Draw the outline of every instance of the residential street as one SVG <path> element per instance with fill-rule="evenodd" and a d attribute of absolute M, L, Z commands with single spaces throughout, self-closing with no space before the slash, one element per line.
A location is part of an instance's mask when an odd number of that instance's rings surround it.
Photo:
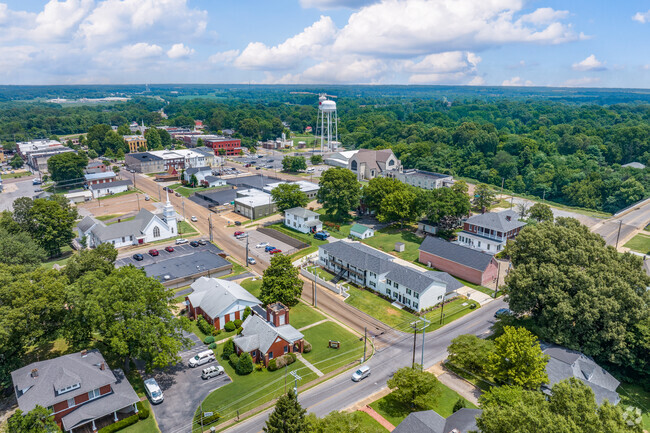
<path fill-rule="evenodd" d="M 622 246 L 630 239 L 650 223 L 650 199 L 647 199 L 631 208 L 623 211 L 609 219 L 591 228 L 593 232 L 600 234 L 605 240 L 608 245 L 616 246 L 618 237 L 618 248 Z M 619 227 L 620 229 L 620 237 L 619 234 Z"/>

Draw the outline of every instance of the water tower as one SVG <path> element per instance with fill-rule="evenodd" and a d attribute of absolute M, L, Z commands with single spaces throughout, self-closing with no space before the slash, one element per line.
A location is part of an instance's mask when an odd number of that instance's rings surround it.
<path fill-rule="evenodd" d="M 321 152 L 325 150 L 330 151 L 335 151 L 338 144 L 338 119 L 336 102 L 327 98 L 336 98 L 336 96 L 323 93 L 319 93 L 319 107 L 316 128 L 316 136 L 320 136 Z M 309 94 L 316 95 L 316 93 L 308 92 L 291 92 L 291 94 Z"/>

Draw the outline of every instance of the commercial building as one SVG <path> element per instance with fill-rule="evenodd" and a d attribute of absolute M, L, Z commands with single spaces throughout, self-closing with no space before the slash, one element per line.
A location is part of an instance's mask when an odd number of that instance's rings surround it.
<path fill-rule="evenodd" d="M 299 185 L 301 191 L 305 193 L 310 200 L 315 199 L 318 192 L 319 188 L 318 184 L 312 182 L 306 181 L 300 181 L 290 182 L 284 181 L 282 182 L 276 182 L 267 184 L 263 189 L 266 192 L 271 193 L 272 190 L 282 184 L 288 183 L 289 184 L 295 184 Z"/>
<path fill-rule="evenodd" d="M 25 413 L 29 412 L 37 406 L 48 408 L 56 423 L 65 431 L 72 432 L 89 424 L 93 431 L 138 412 L 136 404 L 139 398 L 120 369 L 111 370 L 99 350 L 85 350 L 80 352 L 32 363 L 11 373 L 15 394 L 19 408 Z"/>
<path fill-rule="evenodd" d="M 18 153 L 23 159 L 29 167 L 36 171 L 43 172 L 48 172 L 47 163 L 49 158 L 60 153 L 73 152 L 73 150 L 63 145 L 58 141 L 54 140 L 41 139 L 43 140 L 35 140 L 27 142 L 16 142 L 16 148 Z"/>
<path fill-rule="evenodd" d="M 128 191 L 129 187 L 133 184 L 129 179 L 125 180 L 119 180 L 113 181 L 106 183 L 93 184 L 89 186 L 89 190 L 90 190 L 94 198 L 98 198 L 119 193 Z"/>
<path fill-rule="evenodd" d="M 86 186 L 108 183 L 115 181 L 117 176 L 114 172 L 110 171 L 105 171 L 107 172 L 101 172 L 88 174 L 84 175 L 85 181 Z"/>
<path fill-rule="evenodd" d="M 206 139 L 205 138 L 203 142 L 205 146 L 213 149 L 216 156 L 217 155 L 236 156 L 240 155 L 242 151 L 241 140 L 231 138 L 221 137 L 217 138 Z"/>
<path fill-rule="evenodd" d="M 179 150 L 167 150 L 153 151 L 138 153 L 132 153 L 125 155 L 125 162 L 128 168 L 140 173 L 155 173 L 167 171 L 171 168 L 179 170 L 195 167 L 202 167 L 209 166 L 203 153 L 187 149 L 181 149 Z"/>
<path fill-rule="evenodd" d="M 191 149 L 194 151 L 202 154 L 205 158 L 205 162 L 207 166 L 213 167 L 221 165 L 224 163 L 224 157 L 216 156 L 213 149 L 203 146 L 202 147 L 198 147 Z"/>
<path fill-rule="evenodd" d="M 320 214 L 301 207 L 295 207 L 284 211 L 284 223 L 286 226 L 303 233 L 317 232 L 322 230 L 322 222 L 319 220 Z"/>
<path fill-rule="evenodd" d="M 99 160 L 93 160 L 88 163 L 85 170 L 84 170 L 86 174 L 89 174 L 105 172 L 107 171 L 107 169 L 103 161 Z"/>
<path fill-rule="evenodd" d="M 64 195 L 64 197 L 72 203 L 77 203 L 84 202 L 92 200 L 93 196 L 91 190 L 82 190 L 78 191 L 73 191 Z"/>
<path fill-rule="evenodd" d="M 277 212 L 277 208 L 276 204 L 272 199 L 271 195 L 256 189 L 249 189 L 245 190 L 236 190 L 237 197 L 234 201 L 234 211 L 250 219 L 257 219 Z"/>
<path fill-rule="evenodd" d="M 463 229 L 458 235 L 458 243 L 464 246 L 478 250 L 490 254 L 495 254 L 503 250 L 508 239 L 513 239 L 526 224 L 525 222 L 519 220 L 519 214 L 512 210 L 507 210 L 495 213 L 489 212 L 472 216 L 465 221 L 463 225 Z"/>
<path fill-rule="evenodd" d="M 340 277 L 375 291 L 396 301 L 415 311 L 423 310 L 436 305 L 446 298 L 453 297 L 455 293 L 463 284 L 450 277 L 442 272 L 424 271 L 395 263 L 395 257 L 377 250 L 361 243 L 342 240 L 319 246 L 318 261 L 321 266 Z"/>
<path fill-rule="evenodd" d="M 403 183 L 424 189 L 432 190 L 444 187 L 449 187 L 454 184 L 453 176 L 414 169 L 408 169 L 410 170 L 396 171 L 392 171 L 387 174 L 387 176 L 395 178 Z"/>
<path fill-rule="evenodd" d="M 127 135 L 122 137 L 128 146 L 130 153 L 134 153 L 148 150 L 147 149 L 147 140 L 141 135 Z"/>
<path fill-rule="evenodd" d="M 356 174 L 359 180 L 369 180 L 379 176 L 390 176 L 391 173 L 401 170 L 401 163 L 390 149 L 377 150 L 361 149 L 350 158 L 348 168 Z"/>
<path fill-rule="evenodd" d="M 164 159 L 146 152 L 144 153 L 130 153 L 125 155 L 125 163 L 128 168 L 139 173 L 156 173 L 164 171 Z"/>

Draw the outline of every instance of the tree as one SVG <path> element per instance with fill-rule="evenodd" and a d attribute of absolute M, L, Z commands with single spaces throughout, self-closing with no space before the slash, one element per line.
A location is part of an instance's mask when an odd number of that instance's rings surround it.
<path fill-rule="evenodd" d="M 451 188 L 440 188 L 424 192 L 425 205 L 423 207 L 428 220 L 437 224 L 443 230 L 452 230 L 460 225 L 461 218 L 470 214 L 470 204 L 469 197 L 465 191 L 466 185 L 463 187 L 462 182 L 459 182 Z"/>
<path fill-rule="evenodd" d="M 245 352 L 240 356 L 236 366 L 236 373 L 240 375 L 246 375 L 252 373 L 254 368 L 252 358 L 249 352 Z"/>
<path fill-rule="evenodd" d="M 61 431 L 51 415 L 49 410 L 36 404 L 36 407 L 25 414 L 20 408 L 7 420 L 7 428 L 6 433 L 52 433 Z"/>
<path fill-rule="evenodd" d="M 0 255 L 0 263 L 11 265 L 37 265 L 43 262 L 46 257 L 46 252 L 30 237 L 28 233 L 21 231 L 14 233 L 10 233 L 5 229 L 0 227 L 0 251 L 3 251 Z"/>
<path fill-rule="evenodd" d="M 157 129 L 161 142 L 161 145 L 166 148 L 171 145 L 171 136 L 168 132 L 167 130 L 161 129 Z"/>
<path fill-rule="evenodd" d="M 323 159 L 322 155 L 318 154 L 314 154 L 310 156 L 310 161 L 312 165 L 318 165 L 323 163 Z"/>
<path fill-rule="evenodd" d="M 307 431 L 307 423 L 305 419 L 306 410 L 301 407 L 293 390 L 291 390 L 285 395 L 283 395 L 278 399 L 274 410 L 269 417 L 263 430 L 265 433 L 302 433 Z"/>
<path fill-rule="evenodd" d="M 646 290 L 650 283 L 650 279 L 642 269 L 642 260 L 630 254 L 620 254 L 612 247 L 605 246 L 604 240 L 574 219 L 558 217 L 555 223 L 544 223 L 525 227 L 506 248 L 506 253 L 512 259 L 513 269 L 506 279 L 509 307 L 513 312 L 528 315 L 531 324 L 541 339 L 574 349 L 612 364 L 631 367 L 640 372 L 647 371 L 649 365 L 650 339 L 644 337 L 643 324 L 650 316 L 650 292 Z"/>
<path fill-rule="evenodd" d="M 89 149 L 87 153 L 88 158 L 92 159 L 96 159 L 98 157 L 98 153 L 93 149 Z"/>
<path fill-rule="evenodd" d="M 190 186 L 194 188 L 197 187 L 198 183 L 198 180 L 194 173 L 190 177 L 190 183 L 189 181 Z"/>
<path fill-rule="evenodd" d="M 147 148 L 153 150 L 162 150 L 162 141 L 159 133 L 157 128 L 150 128 L 145 131 L 144 136 L 147 141 Z"/>
<path fill-rule="evenodd" d="M 362 200 L 365 206 L 372 211 L 376 212 L 377 214 L 381 213 L 381 206 L 382 202 L 386 197 L 395 192 L 401 192 L 407 190 L 407 185 L 397 179 L 388 177 L 378 177 L 370 180 L 366 186 L 362 190 Z"/>
<path fill-rule="evenodd" d="M 282 163 L 283 167 L 283 171 L 290 172 L 296 172 L 306 170 L 307 166 L 304 156 L 290 156 L 288 155 L 283 158 Z"/>
<path fill-rule="evenodd" d="M 309 201 L 307 195 L 303 192 L 298 184 L 282 183 L 277 186 L 278 187 L 272 189 L 271 193 L 273 200 L 276 204 L 278 210 L 283 211 L 296 207 L 305 207 Z"/>
<path fill-rule="evenodd" d="M 128 124 L 127 122 L 119 126 L 118 127 L 116 133 L 122 136 L 131 134 L 130 128 Z"/>
<path fill-rule="evenodd" d="M 12 158 L 10 161 L 10 164 L 13 169 L 17 169 L 22 167 L 24 164 L 24 162 L 20 155 L 16 153 Z"/>
<path fill-rule="evenodd" d="M 530 207 L 529 212 L 529 217 L 539 222 L 553 222 L 554 217 L 551 209 L 549 206 L 542 203 L 535 203 Z"/>
<path fill-rule="evenodd" d="M 546 365 L 550 357 L 543 353 L 536 336 L 523 327 L 518 328 L 507 326 L 504 329 L 504 334 L 496 338 L 494 344 L 494 351 L 488 355 L 488 370 L 498 383 L 511 384 L 529 389 L 537 389 L 543 384 L 548 382 L 548 377 L 546 373 Z"/>
<path fill-rule="evenodd" d="M 72 283 L 88 272 L 100 272 L 105 276 L 109 276 L 114 269 L 114 263 L 117 257 L 117 251 L 112 244 L 107 243 L 103 243 L 91 250 L 83 250 L 70 258 L 63 270 L 63 272 Z"/>
<path fill-rule="evenodd" d="M 260 299 L 265 306 L 276 302 L 280 302 L 287 306 L 292 307 L 298 304 L 302 292 L 303 284 L 302 280 L 298 276 L 300 271 L 292 265 L 291 259 L 283 254 L 274 254 L 271 260 L 269 267 L 264 271 L 260 296 Z"/>
<path fill-rule="evenodd" d="M 58 182 L 72 180 L 76 180 L 79 182 L 84 178 L 84 170 L 88 163 L 88 159 L 85 155 L 72 152 L 65 152 L 50 157 L 47 162 L 49 172 L 50 172 L 52 180 Z"/>
<path fill-rule="evenodd" d="M 477 185 L 474 191 L 474 198 L 473 202 L 475 206 L 479 208 L 483 212 L 487 211 L 486 210 L 491 204 L 494 201 L 495 195 L 491 188 L 486 184 L 482 183 Z"/>
<path fill-rule="evenodd" d="M 344 168 L 334 167 L 324 172 L 319 181 L 319 190 L 317 194 L 318 201 L 323 204 L 326 214 L 340 221 L 349 218 L 349 211 L 358 206 L 361 195 L 361 187 L 353 172 Z"/>
<path fill-rule="evenodd" d="M 405 406 L 420 410 L 431 409 L 440 397 L 442 390 L 436 377 L 431 373 L 421 370 L 420 366 L 416 364 L 413 368 L 409 367 L 404 367 L 395 372 L 392 378 L 388 380 L 387 384 L 389 388 L 394 389 L 391 393 L 392 397 Z"/>
<path fill-rule="evenodd" d="M 467 406 L 467 402 L 461 397 L 459 397 L 459 398 L 454 405 L 453 410 L 452 408 L 453 413 L 454 413 L 463 408 L 466 408 Z"/>
<path fill-rule="evenodd" d="M 235 349 L 234 342 L 232 338 L 230 338 L 224 343 L 222 351 L 222 359 L 228 360 L 231 354 L 235 353 Z"/>
<path fill-rule="evenodd" d="M 333 411 L 324 417 L 319 419 L 313 413 L 306 416 L 306 422 L 309 427 L 305 432 L 314 433 L 383 433 L 387 430 L 375 423 L 371 425 L 366 424 L 358 412 L 343 412 Z"/>
<path fill-rule="evenodd" d="M 376 216 L 380 222 L 399 222 L 401 226 L 402 224 L 414 221 L 420 217 L 416 201 L 417 195 L 409 189 L 407 189 L 400 191 L 396 191 L 384 197 L 381 203 L 381 212 Z"/>
<path fill-rule="evenodd" d="M 456 366 L 471 372 L 480 376 L 486 374 L 488 369 L 488 359 L 490 355 L 494 350 L 494 343 L 490 340 L 482 339 L 472 334 L 464 334 L 453 339 L 447 349 L 449 354 L 448 358 L 448 362 Z"/>

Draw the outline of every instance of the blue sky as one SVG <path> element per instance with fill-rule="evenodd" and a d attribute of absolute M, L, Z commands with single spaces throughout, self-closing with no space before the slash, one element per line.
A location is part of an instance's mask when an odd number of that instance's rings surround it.
<path fill-rule="evenodd" d="M 70 0 L 60 1 L 0 0 L 0 84 L 171 83 L 237 83 L 332 84 L 336 83 L 513 85 L 615 87 L 650 88 L 650 57 L 647 45 L 650 34 L 650 1 L 462 0 Z"/>

